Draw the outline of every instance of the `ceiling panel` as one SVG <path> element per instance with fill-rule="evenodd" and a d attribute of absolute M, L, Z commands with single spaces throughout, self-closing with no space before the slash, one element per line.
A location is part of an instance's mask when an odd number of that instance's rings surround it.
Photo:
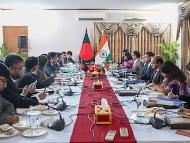
<path fill-rule="evenodd" d="M 156 10 L 156 6 L 158 5 L 172 3 L 177 3 L 183 0 L 0 0 L 0 8 L 7 9 L 11 8 L 14 9 L 24 8 L 28 7 L 32 8 L 49 9 L 115 9 L 115 10 L 120 9 L 127 10 L 127 9 L 134 10 L 132 9 Z"/>

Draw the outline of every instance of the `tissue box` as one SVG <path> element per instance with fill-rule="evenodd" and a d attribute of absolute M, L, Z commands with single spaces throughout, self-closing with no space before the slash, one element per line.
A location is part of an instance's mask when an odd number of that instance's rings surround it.
<path fill-rule="evenodd" d="M 103 90 L 103 85 L 102 81 L 95 81 L 97 82 L 93 82 L 93 90 Z"/>
<path fill-rule="evenodd" d="M 91 72 L 90 75 L 91 78 L 98 78 L 99 73 L 97 72 Z"/>
<path fill-rule="evenodd" d="M 102 110 L 101 105 L 96 105 L 95 108 L 95 124 L 112 124 L 112 116 L 110 106 L 108 105 L 106 110 L 104 111 Z"/>

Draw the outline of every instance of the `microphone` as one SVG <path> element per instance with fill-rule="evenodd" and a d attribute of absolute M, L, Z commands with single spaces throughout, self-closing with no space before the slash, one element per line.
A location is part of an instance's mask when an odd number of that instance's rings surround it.
<path fill-rule="evenodd" d="M 65 92 L 64 96 L 65 95 L 66 96 L 72 96 L 74 93 L 70 87 L 71 86 L 67 86 L 69 87 L 69 91 Z"/>
<path fill-rule="evenodd" d="M 74 79 L 73 86 L 77 86 L 78 84 L 75 78 Z"/>
<path fill-rule="evenodd" d="M 124 89 L 125 88 L 133 89 L 134 88 L 127 83 L 125 83 L 124 85 Z"/>
<path fill-rule="evenodd" d="M 59 119 L 58 119 L 54 121 L 49 124 L 48 123 L 48 128 L 58 131 L 60 131 L 64 129 L 65 125 L 65 121 L 62 117 L 60 111 L 56 108 L 49 106 L 47 106 L 57 111 L 59 115 Z"/>
<path fill-rule="evenodd" d="M 136 103 L 137 107 L 138 110 L 139 106 L 140 108 L 141 102 L 136 99 L 137 96 L 136 95 L 133 101 Z"/>
<path fill-rule="evenodd" d="M 161 119 L 156 117 L 157 112 L 163 109 L 157 109 L 155 113 L 154 112 L 154 116 L 150 118 L 149 122 L 152 126 L 153 127 L 156 129 L 160 129 L 165 126 L 166 126 L 165 121 Z"/>
<path fill-rule="evenodd" d="M 143 88 L 139 88 L 139 89 L 136 95 L 135 95 L 133 100 L 131 101 L 134 101 L 137 105 L 137 109 L 140 107 L 141 103 L 142 102 L 140 102 L 135 98 L 139 97 L 140 93 L 141 92 Z"/>
<path fill-rule="evenodd" d="M 139 97 L 140 94 L 143 89 L 146 89 L 142 87 L 141 86 L 138 90 L 138 93 L 137 91 L 136 97 Z"/>
<path fill-rule="evenodd" d="M 62 97 L 60 93 L 59 94 L 59 90 L 56 91 L 57 96 L 58 94 L 61 99 L 62 103 L 61 104 L 59 103 L 55 106 L 57 106 L 57 110 L 62 111 L 66 109 L 67 107 L 66 102 L 64 102 Z"/>

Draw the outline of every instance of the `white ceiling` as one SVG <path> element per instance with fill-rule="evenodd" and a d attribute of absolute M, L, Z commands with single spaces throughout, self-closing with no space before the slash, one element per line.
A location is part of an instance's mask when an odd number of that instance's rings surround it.
<path fill-rule="evenodd" d="M 103 9 L 120 10 L 118 9 L 125 10 L 150 10 L 157 10 L 156 6 L 164 4 L 178 3 L 182 1 L 183 0 L 0 0 L 0 8 L 5 9 L 16 9 L 29 7 L 31 8 L 50 9 Z"/>

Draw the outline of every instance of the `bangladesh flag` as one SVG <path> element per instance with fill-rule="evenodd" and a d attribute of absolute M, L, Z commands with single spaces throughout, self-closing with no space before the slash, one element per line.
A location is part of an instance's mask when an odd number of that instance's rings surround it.
<path fill-rule="evenodd" d="M 87 30 L 86 28 L 85 36 L 84 37 L 82 46 L 80 52 L 79 56 L 81 60 L 85 61 L 90 60 L 93 58 L 94 58 L 94 53 L 90 43 L 87 31 Z"/>

